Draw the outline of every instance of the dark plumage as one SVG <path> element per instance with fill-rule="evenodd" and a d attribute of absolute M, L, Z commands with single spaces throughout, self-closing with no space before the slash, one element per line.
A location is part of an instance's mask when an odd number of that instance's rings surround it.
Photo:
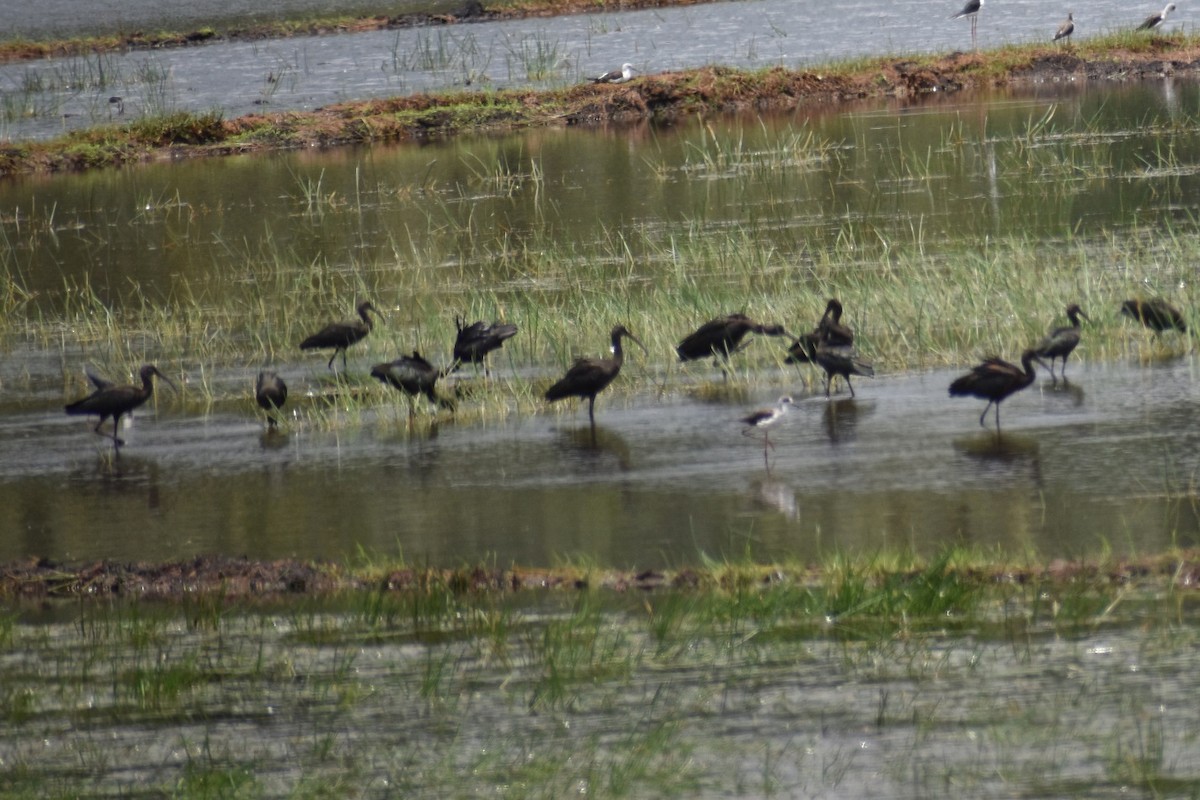
<path fill-rule="evenodd" d="M 1061 39 L 1069 39 L 1073 33 L 1075 28 L 1073 20 L 1073 13 L 1069 12 L 1065 21 L 1059 26 L 1053 38 L 1053 41 L 1058 41 Z"/>
<path fill-rule="evenodd" d="M 989 401 L 980 417 L 980 425 L 986 427 L 985 422 L 987 411 L 995 404 L 996 430 L 1000 432 L 999 405 L 1004 399 L 1032 384 L 1036 375 L 1031 363 L 1036 360 L 1042 363 L 1034 350 L 1030 349 L 1023 352 L 1021 359 L 1021 368 L 1011 363 L 995 357 L 988 358 L 969 372 L 951 383 L 949 390 L 950 396 L 972 396 Z"/>
<path fill-rule="evenodd" d="M 95 391 L 86 397 L 65 406 L 65 412 L 69 415 L 98 415 L 100 419 L 94 429 L 95 434 L 101 435 L 100 428 L 106 419 L 113 418 L 113 433 L 111 437 L 116 448 L 122 446 L 125 442 L 118 437 L 120 418 L 146 402 L 153 395 L 153 377 L 158 376 L 174 388 L 174 384 L 153 365 L 144 365 L 140 370 L 141 386 L 129 385 L 118 385 L 89 373 L 88 378 L 95 387 Z"/>
<path fill-rule="evenodd" d="M 266 411 L 269 427 L 274 428 L 278 422 L 276 412 L 283 407 L 287 399 L 288 390 L 286 384 L 278 374 L 272 371 L 259 371 L 255 386 L 255 396 L 257 404 Z"/>
<path fill-rule="evenodd" d="M 845 346 L 829 345 L 815 341 L 814 335 L 810 334 L 795 341 L 789 351 L 786 363 L 815 363 L 826 372 L 825 388 L 827 397 L 830 397 L 832 379 L 837 376 L 843 376 L 850 390 L 852 397 L 856 396 L 849 376 L 856 375 L 873 378 L 874 372 L 872 365 L 858 357 L 853 347 Z"/>
<path fill-rule="evenodd" d="M 1121 313 L 1134 319 L 1158 333 L 1171 329 L 1186 333 L 1187 329 L 1181 313 L 1163 300 L 1156 298 L 1148 300 L 1127 300 L 1122 303 Z"/>
<path fill-rule="evenodd" d="M 782 325 L 759 323 L 740 313 L 736 313 L 711 320 L 686 337 L 675 349 L 681 361 L 697 360 L 711 356 L 715 358 L 727 360 L 729 356 L 739 350 L 742 341 L 748 333 L 772 336 L 788 335 Z"/>
<path fill-rule="evenodd" d="M 551 402 L 568 397 L 588 398 L 589 402 L 589 419 L 594 427 L 594 403 L 596 395 L 611 383 L 619 373 L 623 364 L 624 356 L 621 340 L 626 337 L 637 343 L 645 351 L 644 345 L 622 325 L 618 325 L 611 330 L 611 345 L 613 354 L 611 358 L 581 358 L 576 360 L 564 377 L 549 388 L 545 394 L 546 400 Z"/>
<path fill-rule="evenodd" d="M 439 398 L 435 390 L 436 381 L 450 370 L 439 370 L 434 367 L 415 350 L 411 356 L 402 356 L 394 361 L 375 365 L 370 372 L 371 376 L 407 394 L 412 398 L 423 393 L 433 404 L 453 411 L 456 405 L 448 399 Z M 410 414 L 415 413 L 410 402 Z"/>
<path fill-rule="evenodd" d="M 1066 312 L 1071 324 L 1068 326 L 1055 328 L 1032 349 L 1039 358 L 1049 358 L 1049 369 L 1054 380 L 1054 360 L 1062 358 L 1062 375 L 1065 381 L 1065 366 L 1069 356 L 1079 344 L 1081 333 L 1081 325 L 1078 317 L 1088 318 L 1077 304 L 1071 304 L 1066 307 Z"/>
<path fill-rule="evenodd" d="M 812 363 L 811 354 L 819 344 L 835 346 L 851 346 L 854 342 L 854 332 L 840 322 L 843 312 L 842 304 L 836 299 L 830 299 L 822 316 L 813 331 L 796 339 L 790 347 L 784 363 Z"/>
<path fill-rule="evenodd" d="M 1149 31 L 1161 25 L 1165 20 L 1168 14 L 1176 9 L 1175 3 L 1168 3 L 1162 11 L 1148 16 L 1137 28 L 1138 31 Z"/>
<path fill-rule="evenodd" d="M 489 324 L 479 320 L 464 328 L 463 319 L 456 317 L 455 321 L 458 331 L 453 353 L 456 369 L 459 363 L 469 363 L 484 364 L 486 373 L 486 358 L 487 354 L 501 347 L 506 340 L 516 335 L 518 331 L 517 326 L 510 324 Z"/>
<path fill-rule="evenodd" d="M 380 312 L 368 301 L 363 301 L 357 305 L 358 320 L 330 323 L 318 332 L 303 340 L 300 344 L 301 350 L 334 348 L 334 352 L 327 365 L 330 370 L 337 355 L 340 351 L 343 358 L 343 368 L 346 368 L 346 349 L 367 336 L 373 328 L 373 322 L 368 315 L 367 311 Z"/>

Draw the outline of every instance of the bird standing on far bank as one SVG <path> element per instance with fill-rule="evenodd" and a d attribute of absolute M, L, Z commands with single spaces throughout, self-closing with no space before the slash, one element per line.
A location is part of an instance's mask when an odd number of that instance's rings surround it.
<path fill-rule="evenodd" d="M 610 384 L 620 372 L 624 359 L 622 339 L 627 337 L 636 343 L 647 353 L 645 346 L 623 325 L 616 325 L 611 332 L 611 345 L 613 354 L 611 358 L 578 358 L 570 368 L 565 376 L 549 388 L 545 394 L 546 401 L 552 402 L 568 397 L 588 398 L 589 402 L 589 420 L 594 429 L 594 404 L 596 395 Z"/>
<path fill-rule="evenodd" d="M 1056 42 L 1062 39 L 1069 40 L 1074 31 L 1075 27 L 1073 20 L 1073 13 L 1069 11 L 1067 17 L 1057 30 L 1052 41 Z"/>
<path fill-rule="evenodd" d="M 1090 320 L 1077 304 L 1069 304 L 1065 310 L 1071 324 L 1068 326 L 1055 328 L 1032 349 L 1039 358 L 1049 358 L 1049 368 L 1052 379 L 1056 380 L 1054 370 L 1054 360 L 1062 358 L 1062 377 L 1065 382 L 1065 366 L 1069 356 L 1079 344 L 1081 332 L 1080 316 Z"/>
<path fill-rule="evenodd" d="M 123 446 L 125 442 L 118 436 L 120 425 L 120 418 L 146 402 L 153 395 L 153 377 L 158 376 L 175 390 L 175 385 L 153 365 L 144 365 L 140 370 L 141 386 L 127 385 L 119 385 L 89 373 L 88 377 L 96 390 L 86 397 L 65 406 L 65 412 L 69 415 L 99 415 L 100 419 L 94 429 L 95 434 L 102 435 L 100 428 L 108 417 L 113 419 L 113 432 L 111 437 L 116 448 Z"/>
<path fill-rule="evenodd" d="M 1002 401 L 1016 392 L 1026 388 L 1033 383 L 1036 373 L 1032 366 L 1032 362 L 1037 360 L 1041 363 L 1033 349 L 1024 351 L 1021 358 L 1022 368 L 996 357 L 987 358 L 970 372 L 960 377 L 951 383 L 949 390 L 950 396 L 972 396 L 989 401 L 979 419 L 981 427 L 986 427 L 985 420 L 988 410 L 995 405 L 996 432 L 1000 433 L 999 407 Z"/>
<path fill-rule="evenodd" d="M 333 369 L 332 365 L 338 353 L 342 354 L 344 371 L 346 367 L 346 349 L 366 337 L 373 330 L 373 322 L 367 312 L 381 313 L 368 301 L 363 301 L 357 305 L 358 320 L 330 323 L 318 332 L 306 338 L 300 344 L 301 350 L 334 348 L 334 352 L 327 365 L 328 369 Z"/>
<path fill-rule="evenodd" d="M 1159 298 L 1153 298 L 1149 300 L 1128 300 L 1123 302 L 1120 313 L 1138 321 L 1158 334 L 1170 329 L 1178 330 L 1183 333 L 1187 333 L 1187 327 L 1180 312 L 1175 308 Z"/>
<path fill-rule="evenodd" d="M 972 48 L 977 50 L 977 17 L 984 4 L 984 0 L 967 0 L 961 11 L 952 17 L 952 19 L 957 19 L 969 16 L 971 24 L 971 32 Z"/>
<path fill-rule="evenodd" d="M 606 83 L 623 83 L 631 80 L 635 69 L 630 63 L 624 63 L 619 70 L 611 70 L 606 72 L 591 79 L 591 82 L 599 84 Z"/>
<path fill-rule="evenodd" d="M 1176 10 L 1176 5 L 1173 3 L 1168 3 L 1161 12 L 1149 15 L 1135 30 L 1142 31 L 1147 31 L 1152 30 L 1160 26 L 1165 20 L 1168 14 Z"/>
<path fill-rule="evenodd" d="M 269 428 L 274 428 L 278 425 L 277 413 L 283 406 L 287 399 L 288 390 L 285 382 L 276 372 L 263 370 L 258 373 L 255 386 L 255 397 L 257 403 L 267 414 Z"/>

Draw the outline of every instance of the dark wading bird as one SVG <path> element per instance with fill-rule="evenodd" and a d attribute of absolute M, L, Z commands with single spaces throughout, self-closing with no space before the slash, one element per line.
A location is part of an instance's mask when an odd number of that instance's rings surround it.
<path fill-rule="evenodd" d="M 1068 12 L 1067 18 L 1058 28 L 1053 38 L 1054 42 L 1065 39 L 1069 42 L 1075 28 L 1072 12 Z"/>
<path fill-rule="evenodd" d="M 809 354 L 822 344 L 834 346 L 853 346 L 854 338 L 853 330 L 840 322 L 843 312 L 842 304 L 836 299 L 830 299 L 822 316 L 814 330 L 795 340 L 789 349 L 786 363 L 810 363 L 812 360 Z"/>
<path fill-rule="evenodd" d="M 1169 13 L 1176 10 L 1176 5 L 1173 3 L 1168 3 L 1161 12 L 1152 14 L 1145 19 L 1137 28 L 1138 31 L 1147 31 L 1155 29 L 1163 23 Z"/>
<path fill-rule="evenodd" d="M 277 414 L 286 402 L 288 392 L 286 384 L 278 374 L 272 371 L 259 371 L 255 386 L 255 398 L 257 403 L 267 414 L 269 428 L 275 428 L 278 423 Z"/>
<path fill-rule="evenodd" d="M 436 381 L 448 373 L 450 369 L 436 369 L 414 349 L 412 356 L 403 356 L 391 362 L 378 364 L 372 367 L 370 374 L 382 382 L 406 393 L 410 398 L 410 417 L 416 413 L 411 399 L 423 393 L 435 406 L 445 408 L 453 412 L 456 407 L 451 400 L 439 397 L 435 390 Z"/>
<path fill-rule="evenodd" d="M 1153 298 L 1149 300 L 1128 300 L 1123 302 L 1120 313 L 1138 321 L 1159 334 L 1166 330 L 1174 329 L 1186 333 L 1187 327 L 1180 312 L 1175 308 L 1158 298 Z"/>
<path fill-rule="evenodd" d="M 1081 332 L 1080 316 L 1090 320 L 1077 304 L 1069 304 L 1065 310 L 1071 325 L 1055 328 L 1033 348 L 1035 355 L 1042 359 L 1049 358 L 1049 369 L 1053 380 L 1057 380 L 1054 371 L 1054 363 L 1056 359 L 1061 358 L 1062 362 L 1061 374 L 1065 382 L 1065 366 L 1069 356 L 1079 344 Z"/>
<path fill-rule="evenodd" d="M 758 409 L 741 418 L 741 422 L 746 426 L 742 431 L 743 435 L 753 438 L 756 430 L 763 430 L 764 453 L 765 457 L 767 448 L 774 449 L 774 445 L 769 441 L 769 428 L 781 419 L 794 402 L 792 396 L 782 396 L 776 406 Z"/>
<path fill-rule="evenodd" d="M 368 301 L 363 301 L 357 305 L 358 320 L 330 323 L 318 332 L 303 340 L 300 345 L 301 350 L 334 348 L 334 352 L 327 365 L 330 370 L 339 351 L 343 358 L 343 369 L 346 369 L 346 349 L 367 336 L 373 328 L 373 321 L 368 315 L 367 311 L 380 312 Z"/>
<path fill-rule="evenodd" d="M 951 17 L 954 19 L 958 19 L 969 16 L 971 25 L 971 32 L 972 48 L 977 50 L 977 17 L 984 4 L 984 0 L 967 0 L 961 11 Z"/>
<path fill-rule="evenodd" d="M 578 358 L 568 370 L 565 376 L 549 388 L 545 394 L 546 400 L 551 402 L 568 397 L 588 398 L 589 402 L 589 419 L 593 428 L 595 427 L 594 412 L 594 403 L 596 395 L 611 383 L 620 372 L 624 359 L 621 338 L 628 337 L 647 353 L 645 346 L 629 331 L 622 325 L 618 325 L 611 330 L 611 345 L 613 354 L 611 358 Z"/>
<path fill-rule="evenodd" d="M 127 385 L 119 385 L 89 373 L 88 378 L 95 387 L 95 391 L 86 397 L 65 406 L 65 410 L 68 415 L 99 415 L 100 419 L 94 429 L 95 434 L 102 435 L 100 428 L 108 417 L 113 419 L 113 432 L 111 437 L 117 449 L 125 443 L 118 435 L 120 427 L 120 418 L 146 402 L 153 395 L 153 377 L 158 376 L 174 389 L 175 385 L 153 365 L 144 365 L 140 370 L 141 386 Z"/>
<path fill-rule="evenodd" d="M 857 356 L 853 347 L 814 343 L 808 336 L 794 341 L 785 363 L 815 363 L 826 372 L 825 389 L 827 398 L 831 396 L 832 379 L 837 376 L 844 377 L 853 399 L 855 395 L 850 376 L 855 375 L 866 377 L 874 377 L 873 366 Z"/>
<path fill-rule="evenodd" d="M 698 360 L 711 356 L 719 363 L 723 360 L 727 364 L 729 356 L 741 349 L 741 342 L 748 333 L 772 336 L 790 336 L 782 325 L 758 323 L 741 313 L 734 313 L 705 323 L 694 332 L 686 337 L 676 348 L 680 361 Z"/>
<path fill-rule="evenodd" d="M 1024 351 L 1021 358 L 1022 368 L 996 357 L 987 358 L 970 372 L 950 383 L 949 392 L 951 396 L 972 396 L 989 401 L 980 417 L 980 426 L 986 427 L 985 420 L 988 410 L 995 405 L 996 432 L 1000 432 L 999 408 L 1002 401 L 1016 392 L 1026 388 L 1033 383 L 1036 374 L 1031 363 L 1036 360 L 1044 366 L 1033 349 Z"/>
<path fill-rule="evenodd" d="M 510 324 L 488 324 L 482 321 L 477 321 L 471 325 L 464 327 L 462 319 L 456 316 L 455 320 L 458 331 L 453 351 L 455 361 L 454 370 L 461 363 L 483 364 L 487 375 L 486 357 L 489 353 L 500 348 L 506 340 L 516 335 L 518 331 L 517 326 Z"/>

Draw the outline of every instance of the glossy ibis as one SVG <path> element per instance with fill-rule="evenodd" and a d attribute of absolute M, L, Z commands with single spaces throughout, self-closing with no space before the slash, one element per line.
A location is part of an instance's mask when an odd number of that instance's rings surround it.
<path fill-rule="evenodd" d="M 622 347 L 622 338 L 627 337 L 636 343 L 647 353 L 645 346 L 624 325 L 618 325 L 611 330 L 611 345 L 613 354 L 611 358 L 578 358 L 568 370 L 565 376 L 549 388 L 545 394 L 546 400 L 551 402 L 568 397 L 588 398 L 589 402 L 589 420 L 594 428 L 594 403 L 596 395 L 611 383 L 620 372 L 624 359 L 624 353 Z"/>
<path fill-rule="evenodd" d="M 1058 28 L 1053 38 L 1055 42 L 1064 39 L 1069 40 L 1074 31 L 1075 27 L 1073 20 L 1073 12 L 1068 12 L 1067 18 Z"/>
<path fill-rule="evenodd" d="M 334 352 L 327 365 L 330 370 L 339 351 L 343 357 L 343 368 L 346 369 L 346 349 L 367 336 L 373 328 L 373 322 L 367 312 L 372 311 L 378 314 L 378 310 L 368 301 L 363 301 L 357 305 L 358 320 L 354 320 L 330 323 L 318 332 L 306 338 L 300 344 L 301 350 L 334 348 Z"/>
<path fill-rule="evenodd" d="M 821 344 L 837 346 L 851 346 L 855 340 L 852 329 L 840 323 L 843 311 L 842 304 L 836 299 L 830 299 L 822 316 L 814 330 L 796 339 L 789 348 L 785 363 L 812 363 L 811 353 Z"/>
<path fill-rule="evenodd" d="M 1163 300 L 1156 298 L 1148 300 L 1129 300 L 1122 302 L 1121 313 L 1141 322 L 1145 326 L 1160 334 L 1166 330 L 1173 329 L 1186 333 L 1187 329 L 1181 313 Z"/>
<path fill-rule="evenodd" d="M 984 0 L 968 0 L 957 14 L 953 15 L 952 19 L 958 19 L 969 16 L 971 24 L 971 36 L 973 49 L 977 49 L 977 17 L 984 4 Z"/>
<path fill-rule="evenodd" d="M 620 69 L 608 71 L 591 79 L 591 82 L 599 84 L 606 83 L 622 83 L 627 82 L 632 79 L 634 68 L 630 63 L 623 63 Z"/>
<path fill-rule="evenodd" d="M 1176 5 L 1173 3 L 1168 3 L 1161 12 L 1155 13 L 1150 15 L 1138 26 L 1136 30 L 1141 31 L 1147 31 L 1155 29 L 1163 23 L 1169 13 L 1176 10 Z"/>
<path fill-rule="evenodd" d="M 141 386 L 129 385 L 119 385 L 89 373 L 88 378 L 96 389 L 90 395 L 65 406 L 65 412 L 69 415 L 99 415 L 100 419 L 94 429 L 95 434 L 102 435 L 100 428 L 110 416 L 113 420 L 113 430 L 112 439 L 116 448 L 125 444 L 118 436 L 121 416 L 129 414 L 148 400 L 153 395 L 153 377 L 158 376 L 174 389 L 175 385 L 153 365 L 143 365 L 140 370 Z"/>
<path fill-rule="evenodd" d="M 774 449 L 774 445 L 769 441 L 769 427 L 779 421 L 794 403 L 792 396 L 782 396 L 775 406 L 758 409 L 741 418 L 741 422 L 746 426 L 743 430 L 743 435 L 753 437 L 755 431 L 761 429 L 764 433 L 764 454 L 767 448 Z"/>
<path fill-rule="evenodd" d="M 489 324 L 482 321 L 477 321 L 469 326 L 464 327 L 462 318 L 456 317 L 455 321 L 458 331 L 453 353 L 456 369 L 461 362 L 483 364 L 487 375 L 486 358 L 487 354 L 500 348 L 506 340 L 516 335 L 518 331 L 517 326 L 510 324 Z"/>
<path fill-rule="evenodd" d="M 1039 359 L 1050 358 L 1049 367 L 1052 379 L 1056 380 L 1053 367 L 1056 359 L 1062 358 L 1062 376 L 1065 381 L 1065 366 L 1069 356 L 1077 346 L 1080 340 L 1081 326 L 1079 318 L 1089 319 L 1077 304 L 1069 304 L 1065 310 L 1071 325 L 1055 328 L 1032 349 Z"/>
<path fill-rule="evenodd" d="M 255 398 L 257 403 L 267 414 L 268 423 L 270 428 L 274 428 L 278 424 L 277 413 L 286 403 L 288 391 L 285 381 L 274 371 L 260 371 L 257 376 L 255 387 Z"/>
<path fill-rule="evenodd" d="M 374 365 L 370 372 L 371 376 L 407 394 L 410 398 L 414 398 L 419 394 L 424 394 L 433 405 L 455 411 L 455 404 L 448 399 L 438 397 L 435 390 L 436 381 L 449 372 L 449 369 L 438 370 L 434 367 L 415 350 L 411 356 L 403 356 L 393 361 Z M 416 412 L 410 400 L 410 416 Z"/>
<path fill-rule="evenodd" d="M 855 394 L 850 377 L 856 375 L 873 378 L 874 372 L 872 365 L 860 358 L 851 346 L 829 345 L 814 341 L 811 334 L 795 341 L 789 351 L 786 363 L 815 363 L 826 372 L 825 386 L 827 398 L 831 395 L 831 385 L 833 377 L 842 376 L 845 380 L 853 398 Z"/>
<path fill-rule="evenodd" d="M 949 395 L 954 396 L 972 396 L 989 401 L 980 417 L 980 425 L 986 427 L 985 420 L 988 410 L 995 404 L 996 431 L 1000 433 L 999 405 L 1004 399 L 1032 384 L 1036 376 L 1032 364 L 1035 360 L 1044 366 L 1032 348 L 1022 353 L 1020 367 L 996 357 L 987 358 L 968 373 L 954 380 L 949 387 Z"/>
<path fill-rule="evenodd" d="M 772 336 L 789 335 L 782 325 L 758 323 L 741 313 L 736 313 L 711 320 L 686 337 L 676 348 L 680 361 L 698 360 L 711 356 L 719 361 L 723 359 L 726 363 L 730 355 L 741 349 L 741 342 L 748 333 Z"/>

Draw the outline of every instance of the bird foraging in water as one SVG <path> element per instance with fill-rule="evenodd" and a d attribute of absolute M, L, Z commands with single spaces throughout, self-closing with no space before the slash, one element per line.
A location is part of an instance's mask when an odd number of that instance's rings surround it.
<path fill-rule="evenodd" d="M 1073 20 L 1073 12 L 1068 12 L 1067 18 L 1058 28 L 1053 38 L 1055 42 L 1064 39 L 1069 40 L 1074 31 L 1075 27 Z"/>
<path fill-rule="evenodd" d="M 455 362 L 454 369 L 457 369 L 460 363 L 484 364 L 485 374 L 487 374 L 486 359 L 487 354 L 500 348 L 506 340 L 516 335 L 518 331 L 517 325 L 497 323 L 488 324 L 480 320 L 465 328 L 461 318 L 456 317 L 455 321 L 458 332 L 453 351 Z"/>
<path fill-rule="evenodd" d="M 594 403 L 596 395 L 610 384 L 620 372 L 624 359 L 622 339 L 626 337 L 635 342 L 647 353 L 645 346 L 623 325 L 616 325 L 611 332 L 611 345 L 613 354 L 611 358 L 578 358 L 564 376 L 544 393 L 546 400 L 552 402 L 568 397 L 588 398 L 589 402 L 589 419 L 594 429 Z"/>
<path fill-rule="evenodd" d="M 631 80 L 635 69 L 630 63 L 624 63 L 619 70 L 611 70 L 606 72 L 591 79 L 592 83 L 600 84 L 605 83 L 623 83 Z"/>
<path fill-rule="evenodd" d="M 1049 368 L 1052 379 L 1056 380 L 1054 372 L 1054 360 L 1062 358 L 1062 376 L 1065 382 L 1065 366 L 1069 356 L 1079 344 L 1081 332 L 1080 316 L 1090 320 L 1077 304 L 1069 304 L 1065 310 L 1071 325 L 1055 328 L 1032 349 L 1040 359 L 1049 358 Z"/>
<path fill-rule="evenodd" d="M 769 428 L 781 419 L 794 403 L 792 396 L 782 396 L 775 406 L 758 409 L 741 418 L 741 422 L 746 426 L 742 432 L 744 436 L 753 437 L 756 430 L 763 430 L 764 456 L 767 448 L 774 449 L 774 445 L 769 441 Z"/>
<path fill-rule="evenodd" d="M 760 323 L 739 312 L 711 320 L 683 339 L 675 349 L 680 361 L 698 360 L 711 356 L 719 362 L 723 361 L 727 364 L 729 356 L 740 350 L 742 341 L 748 333 L 772 336 L 789 335 L 782 325 Z"/>
<path fill-rule="evenodd" d="M 1147 31 L 1155 29 L 1163 23 L 1169 13 L 1176 10 L 1176 5 L 1173 3 L 1168 3 L 1161 12 L 1155 13 L 1150 15 L 1138 26 L 1136 30 L 1141 31 Z"/>
<path fill-rule="evenodd" d="M 815 363 L 826 372 L 825 386 L 826 396 L 830 398 L 832 379 L 837 376 L 844 377 L 853 399 L 855 395 L 850 376 L 874 377 L 873 366 L 859 357 L 852 346 L 830 345 L 813 341 L 812 334 L 795 340 L 784 363 Z"/>
<path fill-rule="evenodd" d="M 959 12 L 951 17 L 954 19 L 958 19 L 969 16 L 971 24 L 971 32 L 972 48 L 977 50 L 977 17 L 984 4 L 984 0 L 968 0 Z"/>
<path fill-rule="evenodd" d="M 1138 321 L 1159 334 L 1166 330 L 1173 329 L 1186 333 L 1187 327 L 1180 312 L 1175 308 L 1159 298 L 1153 298 L 1149 300 L 1128 300 L 1123 302 L 1120 313 Z"/>
<path fill-rule="evenodd" d="M 373 322 L 367 312 L 381 313 L 368 301 L 363 301 L 357 305 L 358 320 L 331 323 L 299 343 L 301 350 L 334 348 L 334 352 L 327 365 L 328 369 L 333 369 L 332 365 L 338 353 L 342 353 L 344 370 L 346 366 L 346 349 L 366 337 L 373 330 Z"/>
<path fill-rule="evenodd" d="M 288 392 L 286 384 L 278 374 L 272 371 L 263 370 L 258 373 L 255 385 L 255 398 L 258 405 L 266 412 L 269 428 L 274 428 L 278 425 L 277 413 L 286 403 Z"/>
<path fill-rule="evenodd" d="M 456 406 L 450 399 L 439 398 L 435 390 L 436 381 L 449 372 L 449 369 L 439 370 L 434 367 L 415 350 L 411 356 L 402 356 L 394 361 L 378 364 L 372 367 L 370 372 L 371 376 L 407 394 L 410 398 L 410 417 L 416 413 L 411 399 L 423 393 L 435 406 L 445 408 L 453 412 Z"/>
<path fill-rule="evenodd" d="M 118 385 L 110 381 L 88 373 L 88 377 L 95 389 L 92 394 L 65 406 L 65 412 L 69 415 L 99 415 L 100 419 L 94 429 L 95 434 L 102 435 L 100 428 L 108 417 L 113 419 L 113 432 L 111 437 L 117 449 L 126 443 L 118 436 L 120 425 L 120 418 L 146 402 L 153 395 L 153 377 L 158 376 L 174 389 L 175 385 L 153 365 L 144 365 L 140 370 L 141 386 L 129 385 Z"/>
<path fill-rule="evenodd" d="M 953 381 L 949 388 L 950 396 L 972 396 L 989 401 L 980 417 L 980 426 L 986 427 L 985 420 L 988 410 L 995 405 L 996 432 L 1000 432 L 999 406 L 1002 401 L 1011 395 L 1031 385 L 1036 377 L 1032 364 L 1035 360 L 1044 366 L 1033 349 L 1029 349 L 1021 355 L 1022 368 L 996 357 L 989 357 L 966 374 Z"/>

